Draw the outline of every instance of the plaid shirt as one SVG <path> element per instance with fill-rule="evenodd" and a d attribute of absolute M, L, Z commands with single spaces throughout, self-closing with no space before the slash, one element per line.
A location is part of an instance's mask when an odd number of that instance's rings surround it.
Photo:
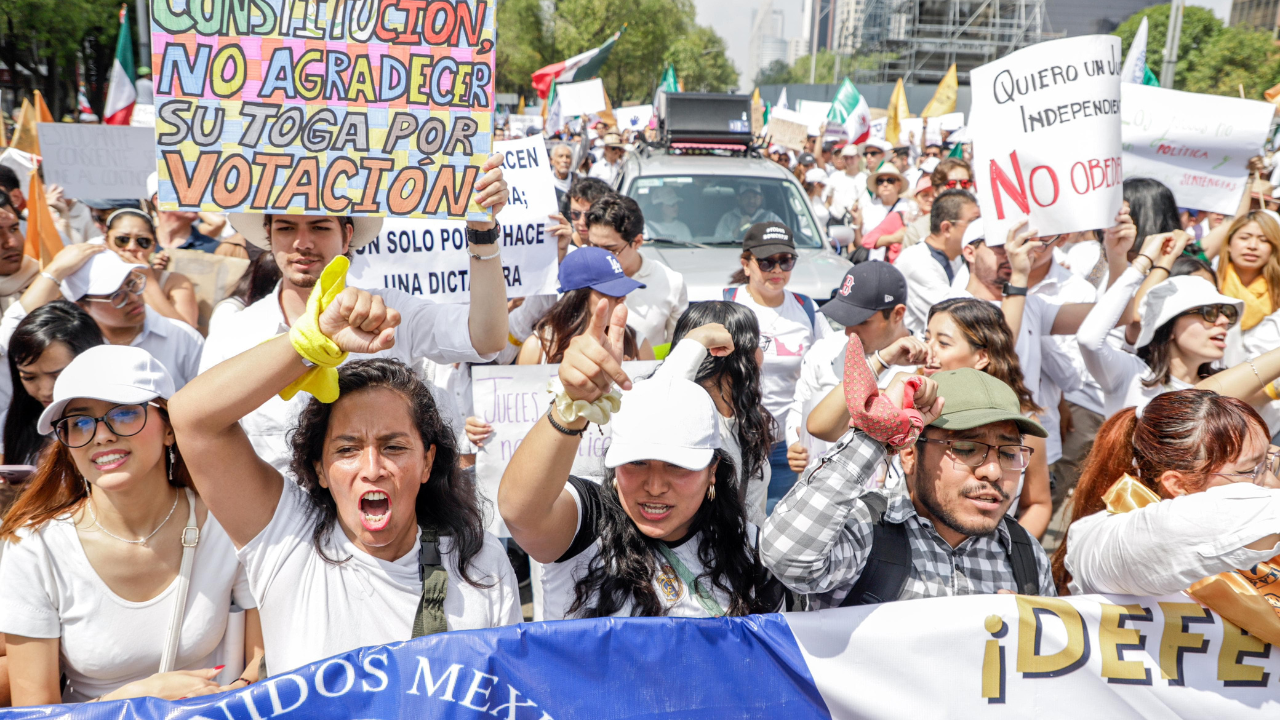
<path fill-rule="evenodd" d="M 851 430 L 799 481 L 777 505 L 763 527 L 760 548 L 764 564 L 790 589 L 809 596 L 811 610 L 839 606 L 857 582 L 870 554 L 873 531 L 871 512 L 860 498 L 877 490 L 878 478 L 888 471 L 884 446 L 857 430 Z M 912 569 L 899 599 L 995 593 L 999 588 L 1017 592 L 1009 557 L 1011 539 L 1002 522 L 991 535 L 969 537 L 954 549 L 938 534 L 931 521 L 918 515 L 909 496 L 902 491 L 889 493 L 885 522 L 906 524 L 912 553 Z M 1039 545 L 1035 545 L 1041 595 L 1056 596 L 1048 559 Z"/>

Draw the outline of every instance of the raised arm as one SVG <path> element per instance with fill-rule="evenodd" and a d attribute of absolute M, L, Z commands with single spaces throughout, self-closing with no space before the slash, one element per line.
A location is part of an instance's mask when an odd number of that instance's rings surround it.
<path fill-rule="evenodd" d="M 60 284 L 68 277 L 83 267 L 94 255 L 107 250 L 106 245 L 90 244 L 66 245 L 54 258 L 41 274 L 36 276 L 21 297 L 19 302 L 27 315 L 47 303 L 64 298 Z"/>
<path fill-rule="evenodd" d="M 1123 315 L 1145 274 L 1135 266 L 1141 259 L 1122 273 L 1094 306 L 1080 326 L 1077 337 L 1082 358 L 1086 367 L 1105 392 L 1117 393 L 1134 372 L 1142 372 L 1141 367 L 1146 366 L 1136 356 L 1113 347 L 1107 341 L 1108 335 Z"/>
<path fill-rule="evenodd" d="M 500 252 L 501 242 L 501 238 L 493 245 L 467 246 L 470 253 L 470 290 L 468 327 L 473 348 L 481 355 L 499 352 L 506 347 L 508 335 L 508 318 L 506 284 L 501 258 L 492 256 Z M 482 167 L 483 176 L 475 182 L 476 201 L 480 206 L 492 211 L 495 217 L 507 203 L 508 189 L 501 170 L 502 154 L 494 153 Z M 494 220 L 468 221 L 469 229 L 486 230 L 497 225 Z M 487 258 L 477 260 L 476 255 Z"/>
<path fill-rule="evenodd" d="M 1227 234 L 1234 218 L 1225 218 L 1217 227 L 1211 230 L 1201 239 L 1201 246 L 1206 257 L 1211 260 L 1218 255 L 1228 239 Z M 1250 193 L 1251 183 L 1246 183 L 1234 217 L 1240 217 L 1249 212 L 1251 201 Z"/>
<path fill-rule="evenodd" d="M 237 547 L 243 547 L 269 525 L 281 495 L 283 478 L 273 467 L 257 456 L 239 421 L 311 371 L 292 340 L 302 332 L 314 304 L 322 304 L 320 286 L 316 286 L 306 314 L 295 323 L 294 330 L 233 357 L 197 376 L 170 400 L 170 413 L 177 440 L 198 492 Z M 339 352 L 374 353 L 394 345 L 394 329 L 400 319 L 399 312 L 385 307 L 382 298 L 354 288 L 346 288 L 315 316 L 313 339 L 330 341 Z"/>
<path fill-rule="evenodd" d="M 571 544 L 577 528 L 578 512 L 573 499 L 565 488 L 580 442 L 580 435 L 567 435 L 551 425 L 551 417 L 561 427 L 574 431 L 586 428 L 588 421 L 581 417 L 567 422 L 553 406 L 546 415 L 539 419 L 520 444 L 503 474 L 498 491 L 498 510 L 516 542 L 537 562 L 550 563 L 561 557 Z M 623 389 L 631 389 L 630 380 L 621 368 L 627 312 L 625 304 L 619 304 L 607 321 L 608 303 L 602 299 L 594 310 L 587 331 L 572 340 L 559 367 L 559 377 L 569 400 L 593 402 L 607 393 L 616 381 Z"/>
<path fill-rule="evenodd" d="M 1009 229 L 1004 247 L 1011 269 L 1010 286 L 1028 288 L 1031 265 L 1030 252 L 1037 243 L 1031 241 L 1036 235 L 1036 230 L 1028 227 L 1028 221 L 1024 220 Z M 1001 305 L 1001 311 L 1011 331 L 1011 338 L 1016 340 L 1019 335 L 1026 302 L 1026 295 L 1004 295 Z"/>

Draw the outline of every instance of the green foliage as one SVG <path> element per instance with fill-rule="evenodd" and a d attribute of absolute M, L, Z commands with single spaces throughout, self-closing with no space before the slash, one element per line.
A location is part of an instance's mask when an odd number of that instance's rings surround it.
<path fill-rule="evenodd" d="M 1242 27 L 1230 27 L 1224 29 L 1201 48 L 1193 64 L 1187 72 L 1183 89 L 1192 92 L 1238 96 L 1242 86 L 1246 98 L 1263 99 L 1263 92 L 1280 80 L 1280 60 L 1270 34 Z"/>
<path fill-rule="evenodd" d="M 100 102 L 112 59 L 119 26 L 118 17 L 121 0 L 0 0 L 0 59 L 12 69 L 15 82 L 28 88 L 42 90 L 56 118 L 74 109 L 77 51 L 82 53 L 91 95 Z M 136 35 L 136 21 L 133 16 L 134 3 L 128 3 L 130 9 L 129 22 Z M 138 66 L 150 65 L 149 59 L 138 58 Z M 99 77 L 102 83 L 94 84 Z"/>
<path fill-rule="evenodd" d="M 1207 9 L 1186 4 L 1184 10 L 1178 56 L 1175 72 L 1174 88 L 1183 89 L 1189 68 L 1195 64 L 1199 53 L 1223 28 L 1223 24 Z M 1163 52 L 1168 31 L 1170 4 L 1149 7 L 1136 13 L 1119 26 L 1112 34 L 1122 39 L 1122 54 L 1127 53 L 1143 17 L 1148 19 L 1147 65 L 1157 77 L 1161 76 L 1163 65 Z"/>
<path fill-rule="evenodd" d="M 837 83 L 845 77 L 852 78 L 858 70 L 873 70 L 879 67 L 881 63 L 894 58 L 894 54 L 888 53 L 857 55 L 852 57 L 844 56 L 840 58 L 839 78 L 835 76 L 835 66 L 836 56 L 828 50 L 819 50 L 816 56 L 814 84 L 830 84 Z M 789 67 L 781 61 L 776 61 L 758 73 L 755 85 L 792 83 L 805 84 L 810 83 L 811 55 L 806 55 L 796 59 L 795 63 Z"/>
<path fill-rule="evenodd" d="M 791 82 L 792 72 L 791 66 L 782 60 L 775 60 L 768 66 L 760 69 L 754 81 L 755 86 L 775 84 L 786 84 Z"/>
<path fill-rule="evenodd" d="M 496 83 L 498 92 L 531 94 L 531 73 L 555 60 L 546 60 L 555 54 L 554 44 L 547 29 L 539 0 L 503 0 L 497 4 L 497 18 Z"/>
<path fill-rule="evenodd" d="M 726 92 L 737 88 L 738 73 L 726 56 L 724 40 L 709 27 L 694 25 L 688 32 L 673 43 L 665 57 L 674 64 L 678 76 L 685 92 Z"/>

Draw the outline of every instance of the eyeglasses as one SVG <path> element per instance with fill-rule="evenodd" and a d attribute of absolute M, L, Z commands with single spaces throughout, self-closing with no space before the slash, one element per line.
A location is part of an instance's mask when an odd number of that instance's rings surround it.
<path fill-rule="evenodd" d="M 1234 305 L 1219 304 L 1198 307 L 1187 311 L 1181 315 L 1198 315 L 1211 324 L 1215 324 L 1220 317 L 1224 317 L 1228 320 L 1229 326 L 1234 326 L 1238 320 L 1239 316 L 1239 312 Z"/>
<path fill-rule="evenodd" d="M 119 235 L 112 238 L 116 247 L 120 249 L 124 249 L 128 247 L 131 242 L 136 243 L 137 247 L 142 250 L 149 250 L 155 242 L 153 238 L 145 236 L 139 236 Z"/>
<path fill-rule="evenodd" d="M 957 469 L 974 468 L 981 467 L 986 461 L 991 449 L 995 448 L 998 452 L 998 461 L 1001 468 L 1007 471 L 1019 471 L 1027 468 L 1034 449 L 1019 445 L 1005 445 L 995 446 L 975 441 L 961 440 L 948 440 L 920 437 L 918 441 L 948 446 Z"/>
<path fill-rule="evenodd" d="M 784 272 L 790 272 L 794 267 L 798 256 L 787 254 L 782 255 L 778 255 L 768 258 L 756 258 L 756 262 L 760 270 L 764 272 L 771 272 L 776 267 Z"/>
<path fill-rule="evenodd" d="M 147 418 L 147 405 L 155 405 L 152 403 L 115 406 L 100 418 L 84 415 L 74 415 L 66 416 L 57 421 L 55 425 L 56 436 L 60 442 L 69 448 L 78 448 L 89 444 L 96 434 L 98 423 L 103 423 L 112 434 L 118 437 L 130 437 L 138 434 L 145 426 Z"/>
<path fill-rule="evenodd" d="M 569 214 L 570 219 L 574 221 L 582 219 L 587 213 L 587 211 L 581 211 L 571 210 Z"/>
<path fill-rule="evenodd" d="M 883 151 L 876 149 L 868 149 L 863 152 L 864 157 L 879 156 L 883 156 Z"/>
<path fill-rule="evenodd" d="M 973 188 L 974 182 L 970 179 L 966 180 L 948 180 L 942 185 L 946 189 L 954 189 L 958 188 L 968 190 Z"/>
<path fill-rule="evenodd" d="M 1264 460 L 1251 471 L 1238 473 L 1205 473 L 1208 475 L 1219 476 L 1227 478 L 1234 482 L 1247 482 L 1257 485 L 1265 485 L 1264 480 L 1267 475 L 1276 476 L 1280 475 L 1280 449 L 1272 446 Z"/>
<path fill-rule="evenodd" d="M 759 349 L 763 352 L 767 352 L 771 346 L 773 338 L 768 336 L 759 336 L 758 343 Z"/>
<path fill-rule="evenodd" d="M 631 242 L 624 242 L 621 246 L 611 247 L 588 242 L 588 246 L 593 247 L 607 251 L 616 257 L 626 249 L 631 246 Z"/>
<path fill-rule="evenodd" d="M 137 273 L 132 273 L 116 292 L 109 296 L 101 298 L 86 296 L 81 299 L 91 302 L 108 302 L 117 309 L 123 308 L 129 301 L 130 297 L 139 295 L 144 291 L 146 284 L 146 277 Z"/>
<path fill-rule="evenodd" d="M 899 181 L 894 177 L 881 177 L 876 180 L 876 186 L 887 184 L 895 184 Z"/>

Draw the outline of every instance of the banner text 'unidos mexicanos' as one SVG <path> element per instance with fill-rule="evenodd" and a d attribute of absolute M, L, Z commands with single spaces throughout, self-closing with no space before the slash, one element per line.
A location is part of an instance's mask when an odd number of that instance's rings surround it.
<path fill-rule="evenodd" d="M 487 220 L 488 213 L 472 202 L 474 185 L 490 149 L 494 83 L 494 8 L 492 0 L 151 0 L 160 206 L 165 209 L 383 215 Z"/>

